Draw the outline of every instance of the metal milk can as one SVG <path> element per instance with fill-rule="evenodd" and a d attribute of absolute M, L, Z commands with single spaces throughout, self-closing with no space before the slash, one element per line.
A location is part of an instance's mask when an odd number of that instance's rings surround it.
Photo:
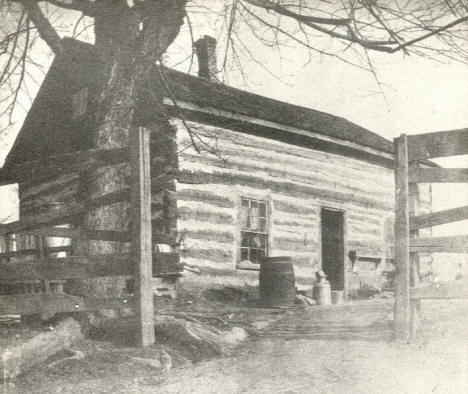
<path fill-rule="evenodd" d="M 330 283 L 326 279 L 326 274 L 321 270 L 316 273 L 317 280 L 314 285 L 313 290 L 313 297 L 316 301 L 317 305 L 331 305 L 331 290 Z"/>

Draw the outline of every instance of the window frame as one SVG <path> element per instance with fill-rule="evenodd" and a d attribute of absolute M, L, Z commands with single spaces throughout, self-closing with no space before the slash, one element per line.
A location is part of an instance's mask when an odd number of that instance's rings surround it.
<path fill-rule="evenodd" d="M 260 264 L 248 263 L 243 263 L 241 259 L 241 252 L 242 232 L 249 232 L 255 234 L 262 234 L 266 235 L 266 256 L 271 253 L 272 247 L 272 200 L 270 195 L 255 195 L 243 193 L 238 196 L 237 203 L 237 212 L 236 241 L 235 245 L 236 269 L 249 270 L 260 270 Z M 266 210 L 265 225 L 265 231 L 254 231 L 244 230 L 242 224 L 242 200 L 257 201 L 255 202 L 265 203 Z"/>

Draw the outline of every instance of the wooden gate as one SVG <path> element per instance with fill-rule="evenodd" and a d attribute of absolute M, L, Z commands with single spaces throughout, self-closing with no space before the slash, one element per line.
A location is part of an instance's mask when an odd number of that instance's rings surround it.
<path fill-rule="evenodd" d="M 141 128 L 132 135 L 129 149 L 91 150 L 53 156 L 37 161 L 18 165 L 7 172 L 0 170 L 0 184 L 46 179 L 69 173 L 81 174 L 99 166 L 104 166 L 131 161 L 131 187 L 107 194 L 96 199 L 65 204 L 59 209 L 0 226 L 0 247 L 3 239 L 3 250 L 8 244 L 7 238 L 11 234 L 26 234 L 38 240 L 33 249 L 7 250 L 0 254 L 0 284 L 24 286 L 23 294 L 0 294 L 0 314 L 12 314 L 25 315 L 39 313 L 46 317 L 61 312 L 78 312 L 88 310 L 134 307 L 136 315 L 140 345 L 145 346 L 154 343 L 154 322 L 152 276 L 179 275 L 183 269 L 177 253 L 153 253 L 153 244 L 166 244 L 175 245 L 175 237 L 165 234 L 152 234 L 149 130 Z M 84 230 L 77 228 L 59 228 L 54 226 L 67 222 L 72 217 L 84 214 L 89 208 L 116 203 L 130 198 L 132 210 L 132 231 Z M 127 297 L 98 299 L 74 296 L 62 291 L 61 286 L 52 286 L 62 281 L 101 277 L 129 275 L 133 276 L 133 295 Z M 72 246 L 49 247 L 40 241 L 47 237 L 62 237 L 76 239 L 131 242 L 131 253 L 125 253 L 89 256 L 74 255 Z M 73 252 L 67 257 L 50 257 L 50 253 Z M 20 256 L 33 256 L 25 261 L 20 260 Z"/>
<path fill-rule="evenodd" d="M 468 253 L 468 235 L 445 237 L 420 237 L 417 230 L 447 223 L 468 219 L 468 206 L 425 214 L 418 214 L 418 199 L 416 191 L 418 183 L 468 183 L 468 168 L 445 168 L 423 165 L 427 159 L 468 154 L 468 129 L 455 130 L 408 136 L 404 134 L 394 140 L 396 209 L 395 224 L 395 300 L 394 333 L 397 340 L 407 341 L 415 335 L 418 325 L 421 299 L 445 299 L 468 298 L 468 289 L 464 281 L 442 284 L 432 284 L 421 286 L 419 282 L 418 252 Z"/>

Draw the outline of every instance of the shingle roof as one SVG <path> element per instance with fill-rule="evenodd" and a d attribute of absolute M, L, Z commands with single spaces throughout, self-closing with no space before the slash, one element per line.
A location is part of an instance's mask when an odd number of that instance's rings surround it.
<path fill-rule="evenodd" d="M 70 122 L 69 103 L 71 93 L 79 86 L 94 86 L 98 84 L 97 76 L 100 65 L 93 46 L 76 40 L 64 39 L 65 53 L 54 60 L 52 65 L 27 116 L 13 147 L 7 158 L 5 165 L 31 160 L 50 154 L 66 152 L 76 148 L 76 139 L 80 137 L 83 142 L 80 146 L 85 149 L 91 138 L 87 135 L 65 133 Z M 379 135 L 342 118 L 331 114 L 283 102 L 210 81 L 200 77 L 165 68 L 164 75 L 168 82 L 172 95 L 178 100 L 193 103 L 200 107 L 215 108 L 293 127 L 304 131 L 351 142 L 386 153 L 391 153 L 393 149 L 392 143 Z M 161 87 L 161 73 L 155 69 L 153 82 Z M 151 104 L 151 99 L 146 98 L 145 107 Z M 284 134 L 289 132 L 283 129 Z"/>

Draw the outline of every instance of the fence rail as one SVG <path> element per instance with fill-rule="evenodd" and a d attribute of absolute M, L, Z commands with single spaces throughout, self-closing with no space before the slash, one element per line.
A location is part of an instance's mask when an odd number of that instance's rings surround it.
<path fill-rule="evenodd" d="M 396 205 L 395 210 L 395 300 L 394 333 L 396 339 L 406 341 L 415 335 L 418 325 L 421 299 L 437 299 L 468 298 L 468 281 L 419 286 L 419 259 L 418 252 L 468 253 L 468 236 L 436 237 L 419 238 L 419 229 L 461 220 L 468 219 L 468 206 L 420 215 L 418 211 L 419 204 L 416 183 L 468 182 L 468 168 L 418 168 L 418 162 L 431 158 L 468 154 L 468 128 L 465 129 L 410 136 L 402 135 L 394 140 Z"/>
<path fill-rule="evenodd" d="M 153 244 L 176 245 L 176 237 L 168 234 L 152 234 L 150 155 L 150 130 L 140 127 L 130 135 L 129 148 L 102 150 L 90 150 L 63 154 L 25 163 L 0 170 L 0 185 L 12 183 L 26 184 L 31 189 L 30 196 L 48 192 L 65 195 L 76 187 L 74 183 L 86 181 L 86 174 L 101 166 L 129 163 L 131 170 L 131 186 L 91 199 L 81 196 L 84 201 L 63 204 L 57 208 L 0 226 L 0 247 L 6 244 L 7 250 L 0 254 L 0 282 L 39 282 L 45 284 L 43 293 L 0 295 L 0 314 L 23 314 L 40 313 L 47 316 L 59 312 L 66 312 L 125 307 L 132 305 L 136 312 L 140 344 L 144 346 L 154 343 L 154 314 L 152 276 L 178 276 L 183 270 L 178 253 L 162 253 L 153 249 Z M 132 299 L 102 299 L 85 298 L 54 291 L 51 282 L 57 281 L 132 275 L 134 286 L 134 294 Z M 58 228 L 53 226 L 79 222 L 79 218 L 89 210 L 122 201 L 130 201 L 132 226 L 128 231 L 102 230 L 87 230 L 79 228 Z M 71 256 L 51 258 L 49 254 L 66 251 L 69 255 L 75 251 L 73 244 L 59 247 L 49 246 L 44 242 L 49 237 L 61 237 L 80 241 L 95 240 L 130 243 L 132 253 L 92 256 Z M 37 247 L 19 251 L 8 249 L 8 235 L 21 233 L 33 235 L 37 241 Z M 28 200 L 28 209 L 34 211 L 32 204 Z"/>

